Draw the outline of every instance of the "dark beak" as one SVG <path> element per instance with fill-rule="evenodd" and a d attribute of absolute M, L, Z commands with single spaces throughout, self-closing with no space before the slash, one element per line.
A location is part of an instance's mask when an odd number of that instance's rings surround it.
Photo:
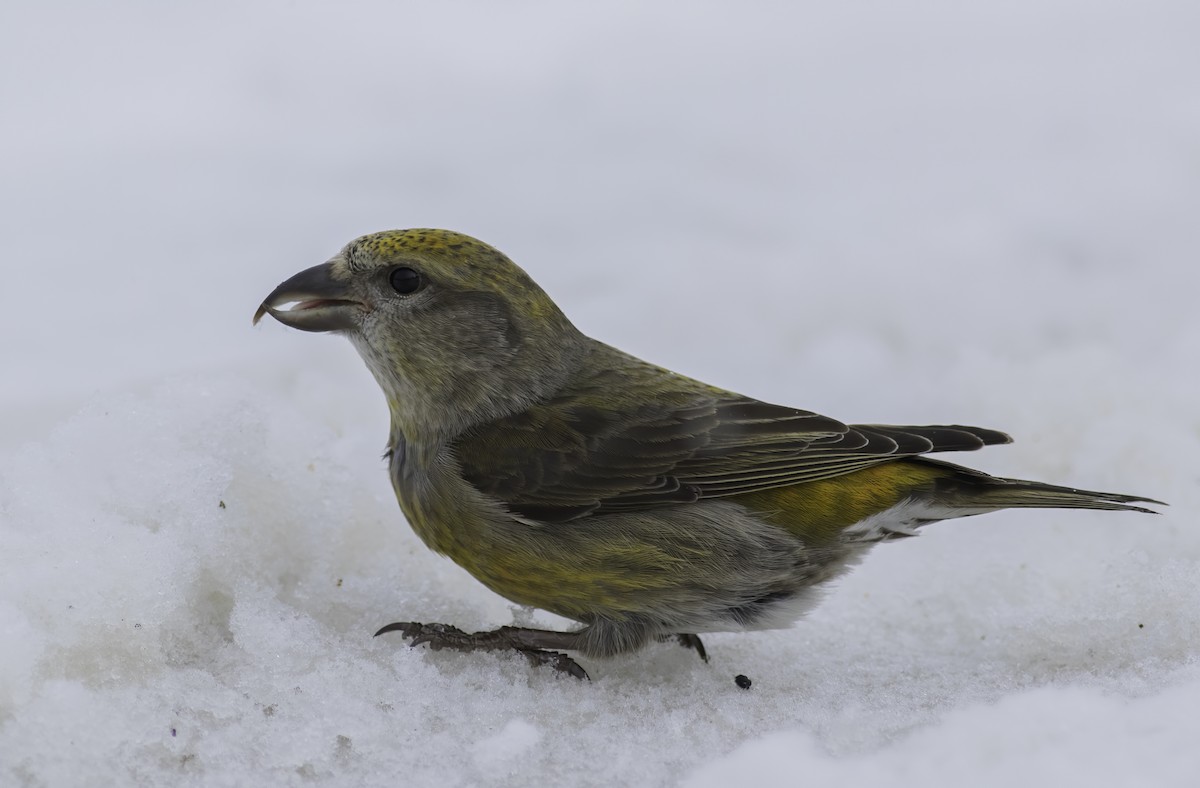
<path fill-rule="evenodd" d="M 284 325 L 302 330 L 314 332 L 345 331 L 356 329 L 367 306 L 350 296 L 348 284 L 334 278 L 331 263 L 325 263 L 302 271 L 279 285 L 264 301 L 255 313 L 253 320 L 255 325 L 267 312 Z M 289 309 L 281 308 L 287 304 L 294 304 Z"/>

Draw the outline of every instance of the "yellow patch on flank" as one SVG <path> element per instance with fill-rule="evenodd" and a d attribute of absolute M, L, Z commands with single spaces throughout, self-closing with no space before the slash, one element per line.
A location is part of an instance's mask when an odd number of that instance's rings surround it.
<path fill-rule="evenodd" d="M 870 516 L 886 510 L 898 504 L 914 492 L 930 485 L 946 472 L 936 466 L 897 460 L 832 478 L 735 496 L 729 499 L 761 515 L 764 519 L 789 531 L 811 545 L 832 544 L 842 530 Z"/>

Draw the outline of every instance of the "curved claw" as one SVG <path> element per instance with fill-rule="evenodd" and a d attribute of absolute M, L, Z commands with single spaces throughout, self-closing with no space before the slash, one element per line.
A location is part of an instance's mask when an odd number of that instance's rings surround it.
<path fill-rule="evenodd" d="M 565 673 L 577 679 L 590 681 L 590 677 L 584 668 L 573 659 L 564 653 L 532 649 L 516 649 L 519 653 L 523 653 L 533 666 L 547 665 L 561 673 Z"/>
<path fill-rule="evenodd" d="M 420 629 L 423 625 L 411 622 L 396 622 L 384 626 L 374 633 L 373 637 L 377 637 L 383 634 L 396 631 L 402 632 L 405 637 L 411 637 L 409 630 L 412 628 Z"/>
<path fill-rule="evenodd" d="M 451 625 L 439 624 L 425 624 L 417 622 L 395 622 L 379 629 L 374 636 L 399 631 L 412 647 L 428 643 L 432 649 L 437 650 L 448 647 L 466 651 L 489 647 L 482 636 L 491 633 L 478 633 L 471 635 Z"/>
<path fill-rule="evenodd" d="M 660 637 L 661 641 L 675 640 L 680 646 L 694 650 L 705 663 L 709 663 L 709 658 L 706 649 L 701 640 L 696 634 L 682 634 L 666 635 Z"/>

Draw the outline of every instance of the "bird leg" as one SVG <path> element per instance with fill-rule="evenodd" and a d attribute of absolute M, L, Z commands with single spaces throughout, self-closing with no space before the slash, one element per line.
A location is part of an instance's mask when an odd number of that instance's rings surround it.
<path fill-rule="evenodd" d="M 694 634 L 677 634 L 673 635 L 661 635 L 659 638 L 660 642 L 666 642 L 674 639 L 679 645 L 696 651 L 699 657 L 705 662 L 710 662 L 705 648 L 700 638 Z"/>
<path fill-rule="evenodd" d="M 512 649 L 526 656 L 532 665 L 546 665 L 581 680 L 590 678 L 585 670 L 569 656 L 552 649 L 578 649 L 577 633 L 532 629 L 506 626 L 495 630 L 467 633 L 451 625 L 410 622 L 396 622 L 380 628 L 374 636 L 397 631 L 414 646 L 426 643 L 434 650 L 447 648 L 465 652 L 480 650 L 491 651 Z"/>

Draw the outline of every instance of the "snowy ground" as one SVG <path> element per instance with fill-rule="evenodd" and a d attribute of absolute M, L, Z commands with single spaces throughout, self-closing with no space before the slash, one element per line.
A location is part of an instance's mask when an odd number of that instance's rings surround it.
<path fill-rule="evenodd" d="M 1200 6 L 1191 0 L 849 3 L 750 6 L 712 3 L 505 4 L 6 4 L 0 15 L 0 247 L 5 295 L 0 328 L 0 783 L 6 785 L 730 785 L 745 779 L 818 785 L 1194 785 L 1200 770 L 1200 309 L 1200 46 Z M 377 626 L 404 617 L 489 628 L 523 615 L 419 544 L 395 507 L 380 458 L 387 418 L 373 381 L 344 340 L 249 324 L 256 305 L 276 283 L 365 232 L 401 226 L 449 226 L 496 244 L 533 274 L 585 331 L 652 360 L 739 391 L 854 421 L 975 423 L 1010 430 L 1018 443 L 959 458 L 988 471 L 1158 497 L 1173 504 L 1161 517 L 1106 513 L 1007 513 L 933 527 L 920 538 L 880 548 L 794 631 L 709 637 L 710 666 L 674 645 L 588 666 L 595 681 L 578 684 L 504 656 L 432 653 L 369 637 Z"/>

